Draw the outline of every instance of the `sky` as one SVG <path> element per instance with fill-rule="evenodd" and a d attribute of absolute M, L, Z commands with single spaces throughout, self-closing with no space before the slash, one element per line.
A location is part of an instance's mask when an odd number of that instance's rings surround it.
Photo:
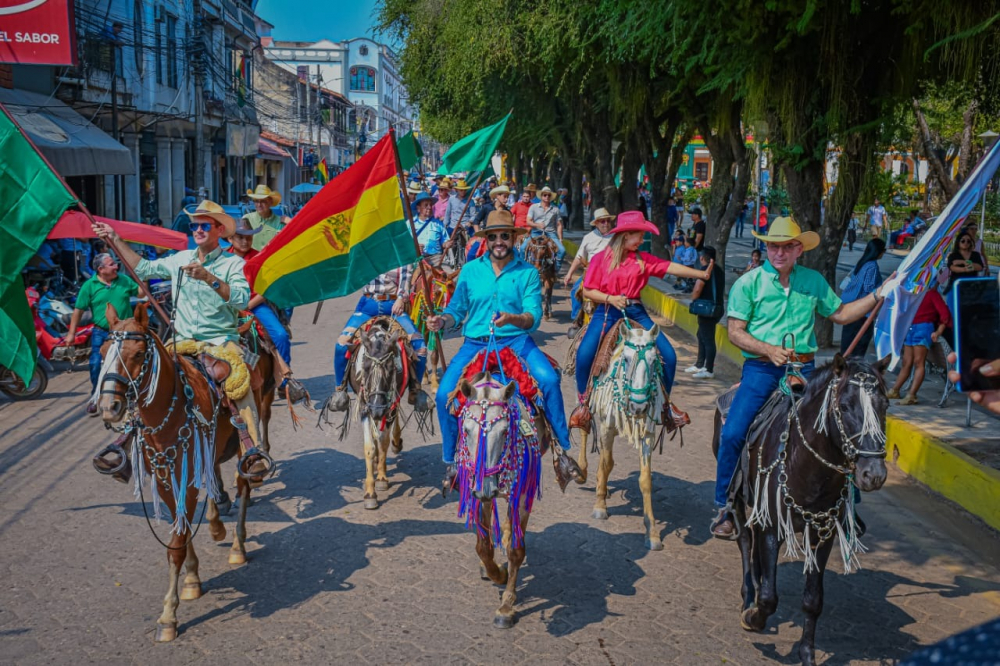
<path fill-rule="evenodd" d="M 285 41 L 315 41 L 326 38 L 336 41 L 372 35 L 373 15 L 378 0 L 325 0 L 259 0 L 255 10 L 258 16 L 274 25 L 272 35 L 275 39 Z"/>

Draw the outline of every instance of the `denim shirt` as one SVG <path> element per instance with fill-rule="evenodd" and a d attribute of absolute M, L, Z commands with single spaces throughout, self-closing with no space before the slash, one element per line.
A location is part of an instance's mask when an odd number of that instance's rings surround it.
<path fill-rule="evenodd" d="M 496 337 L 506 337 L 519 335 L 536 330 L 540 325 L 542 314 L 542 302 L 540 281 L 536 268 L 515 256 L 499 274 L 495 274 L 491 259 L 488 254 L 465 264 L 457 281 L 454 294 L 444 312 L 455 319 L 456 325 L 465 321 L 464 332 L 467 337 L 488 337 L 492 316 L 499 311 L 514 314 L 531 314 L 533 318 L 532 326 L 525 330 L 508 323 L 496 329 Z"/>

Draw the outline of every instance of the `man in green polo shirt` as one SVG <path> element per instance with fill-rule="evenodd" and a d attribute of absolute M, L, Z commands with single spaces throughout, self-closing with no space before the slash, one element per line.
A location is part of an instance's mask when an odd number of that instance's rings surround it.
<path fill-rule="evenodd" d="M 261 251 L 277 234 L 286 225 L 286 220 L 274 213 L 271 209 L 280 203 L 281 195 L 277 192 L 271 190 L 268 186 L 261 184 L 252 191 L 248 190 L 247 195 L 254 203 L 256 211 L 243 216 L 243 219 L 248 220 L 254 229 L 262 229 L 253 237 L 253 250 Z"/>
<path fill-rule="evenodd" d="M 777 387 L 785 373 L 785 364 L 792 360 L 803 362 L 802 374 L 808 378 L 815 369 L 814 359 L 817 348 L 814 326 L 816 313 L 840 325 L 852 323 L 870 312 L 881 298 L 881 286 L 870 296 L 845 305 L 819 272 L 796 265 L 802 253 L 818 246 L 821 238 L 814 231 L 805 232 L 789 217 L 775 219 L 767 235 L 754 232 L 754 236 L 765 243 L 768 258 L 760 269 L 748 272 L 736 281 L 729 294 L 728 329 L 730 341 L 743 351 L 745 359 L 740 386 L 735 396 L 720 437 L 714 502 L 718 511 L 711 528 L 714 537 L 732 540 L 736 535 L 735 523 L 728 505 L 728 488 L 739 461 L 751 425 L 757 413 Z M 783 342 L 788 335 L 794 336 L 794 347 L 784 348 Z"/>
<path fill-rule="evenodd" d="M 89 358 L 89 369 L 92 389 L 96 388 L 97 381 L 102 363 L 101 348 L 107 338 L 109 326 L 106 315 L 106 307 L 110 303 L 121 318 L 130 317 L 132 312 L 130 298 L 138 293 L 138 286 L 129 277 L 118 274 L 119 268 L 117 263 L 110 254 L 102 253 L 95 257 L 93 264 L 95 274 L 83 284 L 77 296 L 74 309 L 65 339 L 74 341 L 81 318 L 86 310 L 91 309 L 94 325 L 91 340 L 91 352 Z M 96 404 L 88 402 L 87 414 L 93 417 L 99 413 Z"/>

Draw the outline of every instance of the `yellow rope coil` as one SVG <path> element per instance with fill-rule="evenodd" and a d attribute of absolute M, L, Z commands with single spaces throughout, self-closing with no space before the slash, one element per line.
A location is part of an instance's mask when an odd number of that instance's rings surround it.
<path fill-rule="evenodd" d="M 234 401 L 242 400 L 251 390 L 250 374 L 239 348 L 234 344 L 230 346 L 217 346 L 194 340 L 178 340 L 176 346 L 177 353 L 181 355 L 195 357 L 200 353 L 204 353 L 229 364 L 231 371 L 229 376 L 223 384 L 227 396 Z"/>

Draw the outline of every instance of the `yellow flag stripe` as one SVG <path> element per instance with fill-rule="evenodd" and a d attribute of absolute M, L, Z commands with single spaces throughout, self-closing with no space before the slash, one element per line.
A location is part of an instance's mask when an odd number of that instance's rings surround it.
<path fill-rule="evenodd" d="M 302 232 L 263 263 L 253 286 L 255 292 L 263 294 L 268 287 L 283 276 L 350 252 L 351 248 L 362 243 L 370 236 L 391 223 L 401 220 L 404 216 L 397 180 L 395 176 L 369 188 L 363 192 L 356 206 L 323 220 Z"/>

